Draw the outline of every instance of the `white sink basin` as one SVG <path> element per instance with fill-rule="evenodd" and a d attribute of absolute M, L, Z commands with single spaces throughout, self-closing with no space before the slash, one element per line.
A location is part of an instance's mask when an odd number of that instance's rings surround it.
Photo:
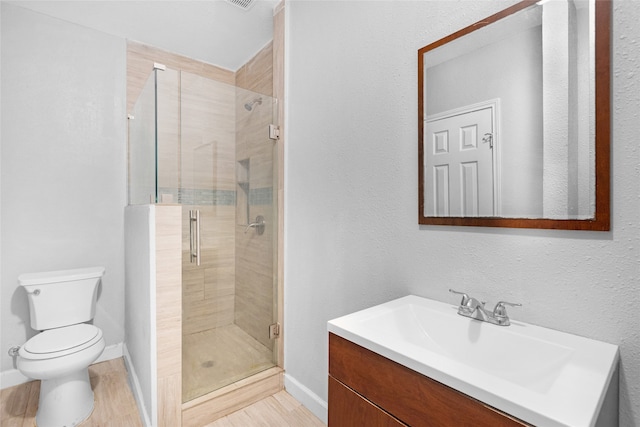
<path fill-rule="evenodd" d="M 618 346 L 512 320 L 511 326 L 498 326 L 458 315 L 456 306 L 414 296 L 409 296 L 329 321 L 327 326 L 329 331 L 534 425 L 545 426 L 594 426 L 618 360 Z"/>

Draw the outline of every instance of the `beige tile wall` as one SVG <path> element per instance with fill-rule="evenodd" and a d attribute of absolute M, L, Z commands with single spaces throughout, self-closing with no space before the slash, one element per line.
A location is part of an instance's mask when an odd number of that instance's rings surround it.
<path fill-rule="evenodd" d="M 183 292 L 183 334 L 189 334 L 233 323 L 234 319 L 235 267 L 235 245 L 234 238 L 235 206 L 201 206 L 183 206 L 183 230 L 182 252 L 184 281 Z M 189 208 L 199 208 L 201 219 L 201 257 L 202 261 L 200 267 L 189 262 L 189 247 L 188 212 Z"/>
<path fill-rule="evenodd" d="M 168 68 L 164 71 L 158 71 L 157 77 L 158 81 L 157 87 L 158 135 L 158 164 L 157 171 L 162 172 L 158 176 L 158 188 L 179 188 L 181 179 L 180 174 L 180 162 L 181 158 L 180 147 L 180 99 L 179 95 L 180 85 L 180 75 L 177 70 Z M 172 202 L 177 203 L 177 199 Z"/>
<path fill-rule="evenodd" d="M 180 257 L 181 234 L 179 225 L 181 221 L 182 211 L 180 206 L 159 205 L 155 206 L 156 228 L 156 292 L 157 362 L 158 425 L 170 427 L 179 426 L 181 422 L 182 346 L 181 326 L 182 322 L 182 271 Z"/>
<path fill-rule="evenodd" d="M 211 190 L 231 192 L 235 191 L 235 112 L 233 108 L 235 101 L 235 86 L 208 79 L 192 73 L 183 72 L 181 82 L 181 117 L 182 189 L 196 190 L 194 205 L 188 206 L 183 200 L 183 267 L 186 279 L 184 290 L 186 296 L 184 304 L 183 334 L 189 334 L 233 323 L 235 280 L 235 208 L 233 204 L 212 204 Z M 190 248 L 188 209 L 200 209 L 201 237 L 201 266 L 190 263 L 189 252 Z M 197 190 L 209 190 L 203 197 L 198 196 Z"/>
<path fill-rule="evenodd" d="M 171 69 L 185 71 L 232 85 L 235 85 L 235 73 L 231 71 L 209 64 L 198 61 L 153 47 L 131 41 L 127 41 L 127 112 L 131 112 L 140 92 L 142 89 L 146 80 L 153 69 L 153 63 L 160 63 Z"/>
<path fill-rule="evenodd" d="M 264 233 L 260 236 L 253 228 L 245 233 L 246 222 L 240 221 L 236 229 L 236 278 L 235 301 L 235 323 L 257 340 L 269 348 L 273 349 L 274 341 L 269 338 L 269 325 L 276 321 L 274 303 L 274 298 L 277 294 L 274 276 L 274 239 L 277 235 L 277 218 L 274 212 L 274 198 L 267 203 L 249 203 L 249 221 L 253 222 L 259 214 L 264 217 L 266 225 Z M 271 96 L 273 92 L 273 44 L 271 43 L 237 72 L 236 85 L 247 90 L 237 90 L 238 100 L 236 110 L 236 156 L 239 161 L 245 161 L 249 166 L 249 191 L 269 192 L 275 196 L 273 166 L 276 143 L 268 138 L 268 125 L 274 123 L 274 107 Z M 246 208 L 242 205 L 247 203 L 245 189 L 237 185 L 238 201 L 238 219 L 246 220 Z M 264 95 L 262 105 L 255 105 L 251 112 L 245 110 L 244 104 L 256 97 L 255 93 Z"/>
<path fill-rule="evenodd" d="M 269 96 L 273 96 L 273 43 L 270 43 L 244 65 L 236 72 L 236 79 L 235 83 L 237 87 L 245 89 Z"/>
<path fill-rule="evenodd" d="M 187 72 L 182 72 L 181 90 L 182 156 L 183 187 L 202 189 L 235 190 L 235 112 L 233 108 L 235 101 L 235 86 L 212 80 Z"/>

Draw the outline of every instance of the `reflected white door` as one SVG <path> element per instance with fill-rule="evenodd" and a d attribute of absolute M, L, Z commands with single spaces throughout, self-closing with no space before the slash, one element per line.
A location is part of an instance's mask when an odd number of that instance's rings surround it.
<path fill-rule="evenodd" d="M 493 108 L 489 107 L 471 111 L 433 119 L 426 118 L 424 131 L 425 198 L 425 216 L 494 216 L 494 174 L 493 153 L 495 137 Z"/>

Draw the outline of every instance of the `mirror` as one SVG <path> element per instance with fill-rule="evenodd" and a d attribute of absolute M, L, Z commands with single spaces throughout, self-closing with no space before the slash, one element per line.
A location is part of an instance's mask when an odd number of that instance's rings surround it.
<path fill-rule="evenodd" d="M 610 30 L 611 2 L 607 0 L 526 0 L 420 49 L 418 53 L 419 179 L 419 224 L 589 230 L 609 231 L 610 223 Z"/>

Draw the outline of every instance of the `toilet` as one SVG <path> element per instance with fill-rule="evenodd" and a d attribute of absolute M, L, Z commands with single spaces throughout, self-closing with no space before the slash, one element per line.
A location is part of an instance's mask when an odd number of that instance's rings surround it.
<path fill-rule="evenodd" d="M 103 266 L 81 269 L 25 274 L 18 277 L 19 283 L 27 293 L 29 304 L 31 329 L 41 331 L 18 349 L 17 366 L 18 370 L 28 377 L 41 380 L 39 400 L 36 421 L 37 427 L 68 427 L 77 425 L 91 415 L 94 405 L 94 398 L 89 379 L 88 367 L 101 355 L 105 347 L 102 331 L 96 326 L 86 323 L 94 318 L 98 287 L 105 270 Z"/>

